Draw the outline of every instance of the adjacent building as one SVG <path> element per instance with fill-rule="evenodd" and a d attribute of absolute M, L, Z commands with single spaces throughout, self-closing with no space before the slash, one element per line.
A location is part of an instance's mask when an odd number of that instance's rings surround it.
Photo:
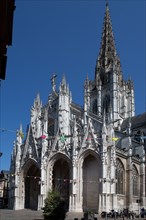
<path fill-rule="evenodd" d="M 7 56 L 7 50 L 8 46 L 12 45 L 12 41 L 13 23 L 13 18 L 15 7 L 15 0 L 1 0 L 0 3 L 0 80 L 5 80 L 6 74 Z"/>
<path fill-rule="evenodd" d="M 8 208 L 8 204 L 9 190 L 9 174 L 10 172 L 6 170 L 2 170 L 0 174 L 0 208 Z"/>

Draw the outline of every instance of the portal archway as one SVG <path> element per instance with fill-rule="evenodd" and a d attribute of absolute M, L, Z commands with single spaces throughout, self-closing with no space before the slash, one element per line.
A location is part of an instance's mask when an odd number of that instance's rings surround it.
<path fill-rule="evenodd" d="M 83 209 L 84 211 L 89 209 L 95 211 L 97 211 L 99 207 L 99 185 L 100 169 L 99 163 L 97 159 L 97 158 L 92 155 L 88 155 L 84 160 L 83 165 Z"/>
<path fill-rule="evenodd" d="M 31 163 L 26 173 L 25 174 L 24 178 L 25 188 L 25 206 L 23 207 L 30 209 L 37 210 L 38 208 L 38 196 L 40 193 L 40 183 L 39 185 L 40 179 L 40 169 L 35 165 L 37 164 Z"/>
<path fill-rule="evenodd" d="M 69 188 L 70 176 L 69 165 L 67 161 L 65 159 L 61 158 L 59 159 L 58 159 L 55 163 L 53 167 L 53 190 L 58 191 L 63 198 L 65 199 L 66 204 L 66 208 L 68 211 L 69 205 Z"/>

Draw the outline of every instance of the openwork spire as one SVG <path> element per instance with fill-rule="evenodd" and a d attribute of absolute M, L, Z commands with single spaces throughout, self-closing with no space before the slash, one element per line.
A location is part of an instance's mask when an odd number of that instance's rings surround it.
<path fill-rule="evenodd" d="M 113 67 L 113 63 L 120 67 L 120 61 L 117 54 L 116 49 L 114 37 L 112 26 L 112 24 L 109 9 L 108 3 L 106 0 L 106 9 L 104 18 L 103 29 L 101 43 L 101 45 L 98 58 L 96 63 L 95 74 L 95 78 L 99 70 L 99 69 L 106 72 L 110 71 Z"/>

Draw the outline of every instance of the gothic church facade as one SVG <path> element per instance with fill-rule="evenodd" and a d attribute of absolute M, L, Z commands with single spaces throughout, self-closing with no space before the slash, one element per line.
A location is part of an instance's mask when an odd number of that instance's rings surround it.
<path fill-rule="evenodd" d="M 24 142 L 22 138 L 22 126 L 17 132 L 16 139 L 11 157 L 10 180 L 9 207 L 16 210 L 27 208 L 39 210 L 44 206 L 44 200 L 49 190 L 55 190 L 59 191 L 66 201 L 67 210 L 75 212 L 81 212 L 90 209 L 97 212 L 107 211 L 114 209 L 120 210 L 124 208 L 128 208 L 138 212 L 140 206 L 142 207 L 146 205 L 145 182 L 145 140 L 139 138 L 146 133 L 145 126 L 146 113 L 135 117 L 134 89 L 133 82 L 124 80 L 119 57 L 116 50 L 108 4 L 107 3 L 105 13 L 102 36 L 101 46 L 96 63 L 95 72 L 95 77 L 93 81 L 86 78 L 84 85 L 84 106 L 82 107 L 76 104 L 72 101 L 72 96 L 64 75 L 58 89 L 56 88 L 55 75 L 52 78 L 52 91 L 48 98 L 46 105 L 43 105 L 38 94 L 31 109 L 31 120 Z"/>

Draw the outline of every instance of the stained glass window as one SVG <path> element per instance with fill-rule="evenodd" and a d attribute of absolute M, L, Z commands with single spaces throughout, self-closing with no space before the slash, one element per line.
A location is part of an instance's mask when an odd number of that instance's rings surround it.
<path fill-rule="evenodd" d="M 125 171 L 124 173 L 124 167 L 121 161 L 122 160 L 117 159 L 116 172 L 116 177 L 117 181 L 116 188 L 116 193 L 119 194 L 124 194 L 124 175 Z"/>
<path fill-rule="evenodd" d="M 138 195 L 138 172 L 134 164 L 133 167 L 132 171 L 133 181 L 133 195 L 136 196 Z"/>

